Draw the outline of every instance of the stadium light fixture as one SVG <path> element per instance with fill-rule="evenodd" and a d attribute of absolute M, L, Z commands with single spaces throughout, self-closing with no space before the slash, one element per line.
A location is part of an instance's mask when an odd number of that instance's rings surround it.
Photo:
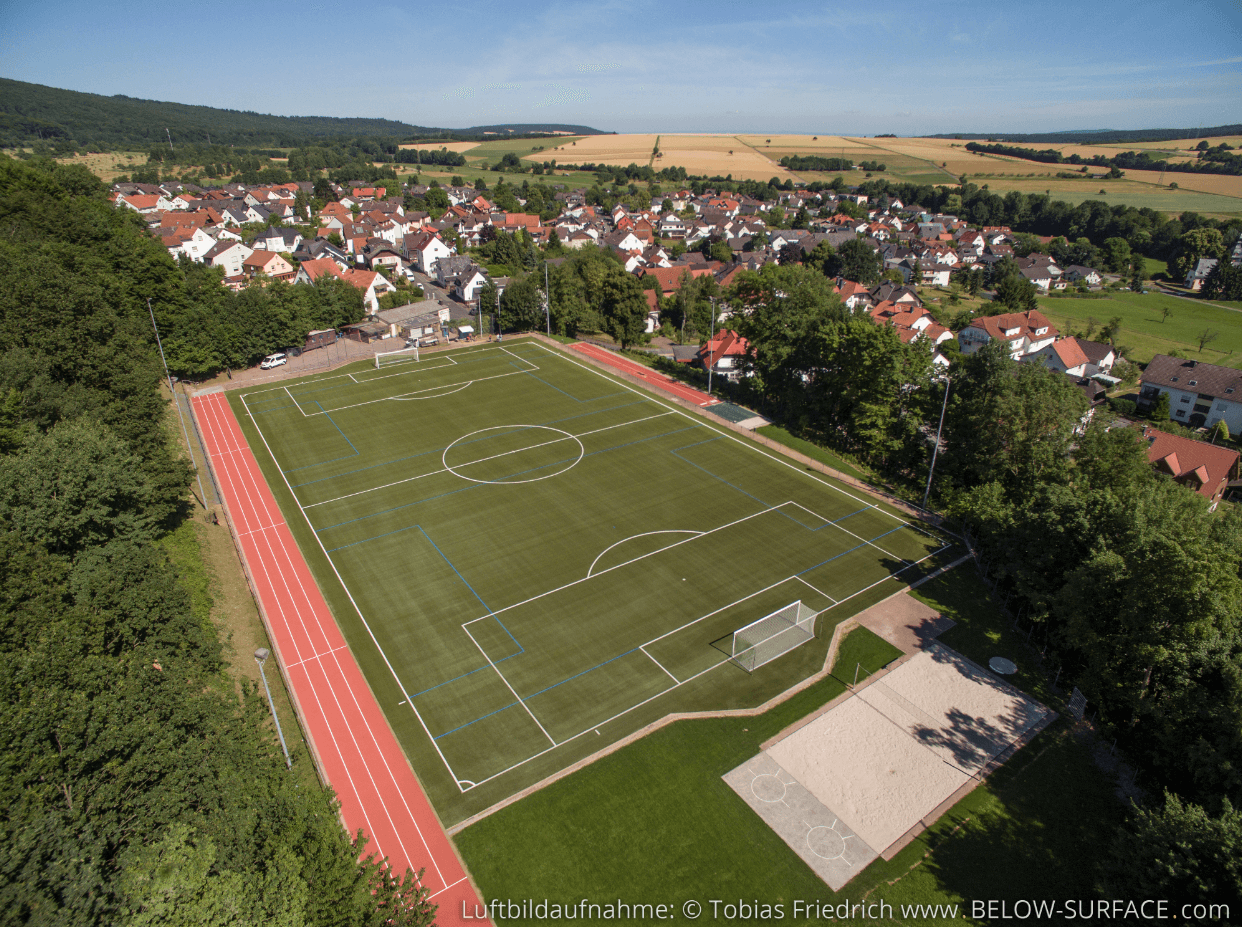
<path fill-rule="evenodd" d="M 259 666 L 262 679 L 269 703 L 269 707 L 275 724 L 279 739 L 286 762 L 287 768 L 291 768 L 291 761 L 279 720 L 277 716 L 263 667 L 266 660 L 270 655 L 270 651 L 266 648 L 260 648 L 255 651 L 254 656 Z"/>

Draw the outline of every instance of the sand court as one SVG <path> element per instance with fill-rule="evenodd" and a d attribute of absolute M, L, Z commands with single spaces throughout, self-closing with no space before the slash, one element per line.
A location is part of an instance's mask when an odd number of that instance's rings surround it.
<path fill-rule="evenodd" d="M 762 753 L 725 776 L 725 781 L 835 889 L 861 869 L 857 864 L 894 851 L 931 823 L 999 762 L 1053 718 L 1047 708 L 949 648 L 933 643 L 889 672 L 863 684 L 819 716 L 771 742 Z M 848 874 L 839 864 L 828 878 L 803 847 L 810 824 L 801 828 L 761 793 L 768 781 L 755 778 L 762 771 L 789 783 L 786 789 L 816 803 L 818 824 L 836 818 L 834 828 L 857 838 L 867 849 L 853 846 Z"/>

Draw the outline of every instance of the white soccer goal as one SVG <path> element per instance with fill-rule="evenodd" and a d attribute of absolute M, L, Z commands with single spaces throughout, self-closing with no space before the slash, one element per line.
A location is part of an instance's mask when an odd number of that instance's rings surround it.
<path fill-rule="evenodd" d="M 814 622 L 819 613 L 811 610 L 799 600 L 733 632 L 731 659 L 748 672 L 752 671 L 814 638 Z"/>
<path fill-rule="evenodd" d="M 386 366 L 410 362 L 417 362 L 419 358 L 419 348 L 415 345 L 400 350 L 377 353 L 375 357 L 375 365 L 377 369 Z"/>

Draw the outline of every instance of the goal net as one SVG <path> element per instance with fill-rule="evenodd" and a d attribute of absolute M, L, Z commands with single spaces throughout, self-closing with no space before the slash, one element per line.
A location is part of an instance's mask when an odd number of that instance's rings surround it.
<path fill-rule="evenodd" d="M 377 369 L 382 367 L 411 362 L 417 362 L 419 358 L 419 349 L 416 345 L 399 350 L 377 353 L 375 357 L 375 365 Z"/>
<path fill-rule="evenodd" d="M 732 659 L 748 672 L 752 671 L 814 638 L 814 623 L 818 613 L 807 607 L 799 600 L 735 631 L 732 640 Z"/>

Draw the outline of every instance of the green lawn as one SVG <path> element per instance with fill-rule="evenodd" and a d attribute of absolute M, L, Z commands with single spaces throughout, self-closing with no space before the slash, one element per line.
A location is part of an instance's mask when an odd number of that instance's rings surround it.
<path fill-rule="evenodd" d="M 1040 298 L 1040 308 L 1064 334 L 1071 328 L 1080 333 L 1086 329 L 1089 319 L 1095 319 L 1097 329 L 1114 317 L 1120 317 L 1122 322 L 1117 344 L 1130 347 L 1129 359 L 1146 364 L 1155 354 L 1167 354 L 1172 350 L 1183 351 L 1189 358 L 1232 367 L 1242 367 L 1242 314 L 1212 303 L 1185 299 L 1157 293 L 1118 292 L 1107 299 L 1072 299 Z M 1197 335 L 1206 329 L 1219 332 L 1219 337 L 1199 352 Z M 1166 306 L 1170 311 L 1167 320 L 1162 320 L 1162 310 Z"/>
<path fill-rule="evenodd" d="M 760 426 L 755 432 L 771 440 L 786 446 L 829 467 L 861 480 L 868 480 L 871 476 L 855 466 L 827 450 L 801 438 L 795 437 L 782 427 L 774 425 Z"/>
<path fill-rule="evenodd" d="M 832 892 L 722 781 L 721 776 L 758 752 L 760 743 L 846 690 L 843 683 L 831 677 L 757 718 L 692 720 L 674 723 L 462 831 L 456 841 L 485 898 L 656 900 L 679 906 L 684 900 L 741 899 L 784 905 L 788 920 L 793 898 L 831 903 L 885 900 L 895 910 L 892 920 L 867 919 L 866 923 L 932 923 L 902 914 L 902 904 L 966 904 L 972 899 L 1093 898 L 1095 867 L 1122 812 L 1084 746 L 1073 739 L 1063 724 L 1056 723 L 889 862 L 877 860 L 839 893 Z M 848 635 L 835 664 L 841 677 L 851 676 L 856 662 L 873 671 L 896 656 L 892 647 L 863 628 Z M 956 610 L 958 619 L 994 626 L 1001 617 L 982 607 Z M 954 922 L 980 923 L 966 915 Z"/>
<path fill-rule="evenodd" d="M 671 712 L 758 705 L 821 667 L 834 625 L 953 555 L 945 540 L 835 483 L 529 339 L 436 354 L 379 370 L 365 366 L 231 395 L 246 429 L 285 515 L 379 701 L 443 820 L 456 822 Z M 751 675 L 729 661 L 731 632 L 796 600 L 820 614 L 817 638 Z"/>
<path fill-rule="evenodd" d="M 563 155 L 563 152 L 555 152 L 551 149 L 564 145 L 570 145 L 583 137 L 579 136 L 565 136 L 565 137 L 530 139 L 500 139 L 485 142 L 463 153 L 468 162 L 487 162 L 493 165 L 510 152 L 521 158 L 541 162 L 556 159 L 558 154 Z"/>

